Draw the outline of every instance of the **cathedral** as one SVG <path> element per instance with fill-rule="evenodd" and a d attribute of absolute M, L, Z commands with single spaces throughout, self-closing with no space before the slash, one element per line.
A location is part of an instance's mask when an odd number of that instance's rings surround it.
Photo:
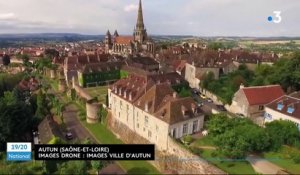
<path fill-rule="evenodd" d="M 119 36 L 117 30 L 115 31 L 113 35 L 112 36 L 109 30 L 108 30 L 105 37 L 105 51 L 106 53 L 123 55 L 127 55 L 139 53 L 141 52 L 154 53 L 155 49 L 154 42 L 147 36 L 147 32 L 145 28 L 143 17 L 142 4 L 141 0 L 139 2 L 139 4 L 137 22 L 134 31 L 133 36 Z"/>

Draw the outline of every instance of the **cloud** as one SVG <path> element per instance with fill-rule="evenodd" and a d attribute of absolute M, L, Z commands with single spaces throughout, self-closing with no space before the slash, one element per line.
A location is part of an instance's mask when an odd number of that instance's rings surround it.
<path fill-rule="evenodd" d="M 138 5 L 134 4 L 129 4 L 131 5 L 127 5 L 124 7 L 124 11 L 126 12 L 130 12 L 135 11 L 138 9 Z"/>
<path fill-rule="evenodd" d="M 0 14 L 0 20 L 7 20 L 12 19 L 16 19 L 16 15 L 13 13 L 4 13 Z"/>

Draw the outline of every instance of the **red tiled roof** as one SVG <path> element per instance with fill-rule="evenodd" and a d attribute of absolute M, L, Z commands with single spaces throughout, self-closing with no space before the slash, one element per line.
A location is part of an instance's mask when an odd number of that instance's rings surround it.
<path fill-rule="evenodd" d="M 242 89 L 248 101 L 249 105 L 263 105 L 269 103 L 274 100 L 284 95 L 286 95 L 285 94 L 280 85 L 273 85 L 271 86 L 261 86 L 244 88 Z"/>
<path fill-rule="evenodd" d="M 118 44 L 123 44 L 127 45 L 131 44 L 131 42 L 135 39 L 131 36 L 120 36 L 115 38 L 115 43 Z"/>

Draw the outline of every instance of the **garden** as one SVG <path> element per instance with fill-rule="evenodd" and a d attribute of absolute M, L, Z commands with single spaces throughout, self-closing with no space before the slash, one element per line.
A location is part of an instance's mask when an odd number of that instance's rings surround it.
<path fill-rule="evenodd" d="M 229 118 L 225 115 L 221 114 L 212 115 L 207 123 L 207 129 L 209 134 L 200 138 L 197 138 L 189 136 L 184 137 L 182 140 L 183 145 L 192 152 L 207 160 L 216 166 L 230 174 L 254 174 L 255 172 L 251 165 L 246 159 L 249 154 L 254 154 L 266 159 L 284 169 L 289 173 L 296 174 L 300 172 L 300 133 L 296 125 L 289 121 L 276 121 L 266 124 L 265 128 L 262 128 L 256 125 L 250 120 L 242 118 Z"/>

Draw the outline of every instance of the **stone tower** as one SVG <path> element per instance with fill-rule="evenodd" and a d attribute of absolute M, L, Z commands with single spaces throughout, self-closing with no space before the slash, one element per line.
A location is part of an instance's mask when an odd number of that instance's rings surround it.
<path fill-rule="evenodd" d="M 147 34 L 144 24 L 143 17 L 142 4 L 141 0 L 139 0 L 139 5 L 138 12 L 137 23 L 134 30 L 134 40 L 140 43 L 142 43 L 146 40 L 147 36 Z"/>
<path fill-rule="evenodd" d="M 112 37 L 109 30 L 108 30 L 105 37 L 105 52 L 108 53 L 109 53 L 109 51 L 112 47 Z"/>
<path fill-rule="evenodd" d="M 118 31 L 116 29 L 114 33 L 114 38 L 119 37 Z"/>

